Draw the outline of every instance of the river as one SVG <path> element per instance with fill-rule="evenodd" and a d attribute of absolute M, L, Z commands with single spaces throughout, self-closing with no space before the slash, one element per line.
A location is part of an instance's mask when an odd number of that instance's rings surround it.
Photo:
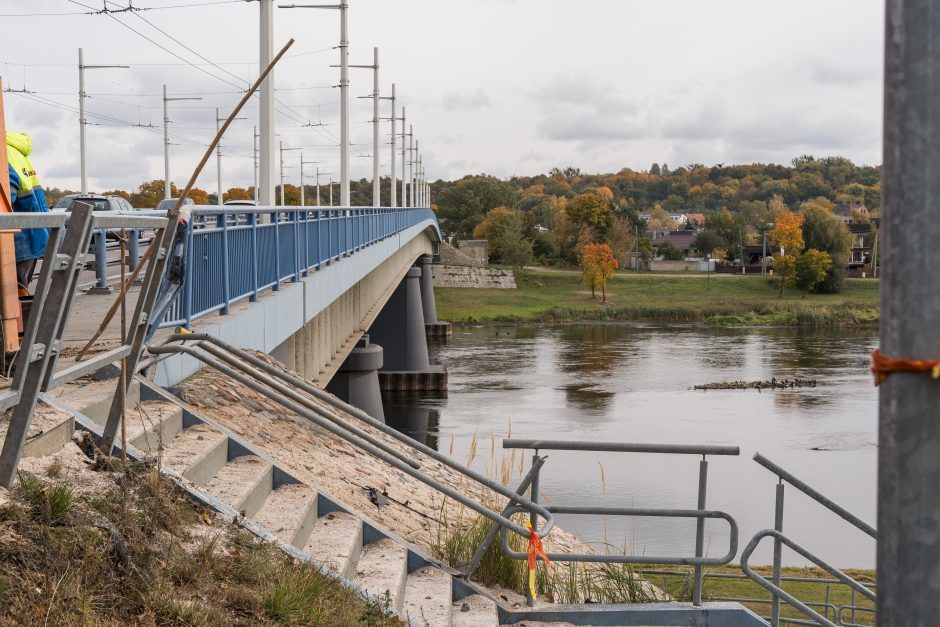
<path fill-rule="evenodd" d="M 434 359 L 448 367 L 450 383 L 446 398 L 386 398 L 387 422 L 466 462 L 476 441 L 475 467 L 497 478 L 504 451 L 490 449 L 511 431 L 513 437 L 647 443 L 724 444 L 740 446 L 740 457 L 709 456 L 707 507 L 731 513 L 741 528 L 739 552 L 757 530 L 774 526 L 775 477 L 751 459 L 757 450 L 871 524 L 876 522 L 877 394 L 868 371 L 869 353 L 878 343 L 876 330 L 740 329 L 587 323 L 583 324 L 456 327 L 450 341 L 431 347 Z M 695 508 L 699 457 L 688 455 L 552 452 L 542 471 L 542 495 L 559 506 L 596 504 L 614 507 Z M 788 486 L 783 530 L 793 539 L 832 564 L 844 567 L 874 567 L 875 541 Z M 693 555 L 694 520 L 624 517 L 558 516 L 559 524 L 591 542 L 646 555 Z M 732 380 L 772 379 L 817 379 L 818 386 L 771 391 L 742 390 L 694 391 L 693 385 Z M 727 553 L 727 523 L 716 519 L 706 525 L 706 551 L 712 557 Z M 770 563 L 770 541 L 764 540 L 752 563 Z M 803 564 L 795 552 L 784 550 L 784 563 Z"/>

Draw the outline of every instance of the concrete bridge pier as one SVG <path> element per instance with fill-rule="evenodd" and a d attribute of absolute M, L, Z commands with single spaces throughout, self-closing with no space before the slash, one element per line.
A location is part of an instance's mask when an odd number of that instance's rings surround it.
<path fill-rule="evenodd" d="M 379 373 L 379 379 L 382 390 L 406 391 L 447 390 L 447 373 L 444 367 L 430 364 L 428 351 L 420 279 L 423 271 L 412 266 L 408 271 L 374 322 L 369 330 L 370 337 L 384 348 L 384 364 Z"/>
<path fill-rule="evenodd" d="M 385 421 L 383 404 L 379 382 L 378 371 L 383 367 L 383 346 L 370 343 L 370 335 L 364 334 L 357 343 L 326 387 L 328 391 L 350 404 L 361 409 L 374 418 Z"/>
<path fill-rule="evenodd" d="M 452 328 L 449 322 L 437 320 L 436 303 L 433 290 L 433 280 L 432 271 L 433 257 L 429 255 L 423 255 L 417 259 L 416 265 L 420 270 L 420 288 L 426 334 L 428 338 L 445 338 L 452 335 Z"/>

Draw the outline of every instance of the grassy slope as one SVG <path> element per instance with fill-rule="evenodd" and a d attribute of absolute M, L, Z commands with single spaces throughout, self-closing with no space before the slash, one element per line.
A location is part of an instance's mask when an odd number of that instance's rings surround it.
<path fill-rule="evenodd" d="M 116 484 L 99 494 L 79 491 L 51 465 L 47 473 L 51 481 L 24 474 L 12 493 L 0 493 L 0 625 L 44 624 L 55 625 L 260 625 L 359 624 L 380 627 L 402 624 L 310 565 L 299 564 L 234 524 L 215 519 L 185 498 L 170 481 L 146 466 L 114 464 Z"/>
<path fill-rule="evenodd" d="M 788 288 L 782 298 L 778 296 L 778 282 L 756 276 L 712 276 L 710 281 L 698 274 L 653 275 L 629 273 L 617 273 L 608 283 L 609 305 L 591 300 L 590 292 L 581 285 L 579 272 L 574 271 L 516 270 L 517 290 L 439 288 L 435 290 L 439 318 L 453 322 L 603 320 L 696 322 L 719 324 L 755 324 L 809 326 L 846 326 L 878 323 L 878 281 L 850 279 L 846 290 L 839 294 L 805 294 Z"/>

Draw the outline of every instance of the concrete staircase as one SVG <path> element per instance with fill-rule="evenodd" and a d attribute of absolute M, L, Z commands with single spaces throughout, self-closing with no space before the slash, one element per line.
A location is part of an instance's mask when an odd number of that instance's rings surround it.
<path fill-rule="evenodd" d="M 135 382 L 128 397 L 126 433 L 129 457 L 158 459 L 163 471 L 176 479 L 193 497 L 225 515 L 244 517 L 243 524 L 264 539 L 272 540 L 297 558 L 319 563 L 370 598 L 388 606 L 411 624 L 432 626 L 499 625 L 498 605 L 477 587 L 455 576 L 456 571 L 422 553 L 419 549 L 385 531 L 324 492 L 297 480 L 263 453 L 235 435 L 178 406 L 172 396 L 148 383 Z M 78 425 L 99 436 L 110 405 L 109 399 L 74 408 Z M 68 397 L 59 402 L 68 408 Z"/>

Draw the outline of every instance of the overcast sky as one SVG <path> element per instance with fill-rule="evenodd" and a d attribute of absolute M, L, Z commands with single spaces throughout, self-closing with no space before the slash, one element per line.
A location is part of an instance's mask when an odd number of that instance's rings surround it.
<path fill-rule="evenodd" d="M 468 173 L 534 174 L 569 165 L 591 172 L 613 172 L 625 167 L 646 170 L 653 161 L 676 166 L 692 163 L 788 162 L 797 154 L 843 155 L 863 164 L 881 163 L 883 2 L 875 0 L 350 0 L 349 29 L 351 63 L 371 64 L 373 46 L 379 46 L 383 96 L 395 82 L 432 178 L 456 178 Z M 6 88 L 31 90 L 31 95 L 4 93 L 8 128 L 34 134 L 34 160 L 45 185 L 78 189 L 77 48 L 84 47 L 85 64 L 127 64 L 132 68 L 86 71 L 87 108 L 97 125 L 87 127 L 90 188 L 135 188 L 141 181 L 163 177 L 161 85 L 166 83 L 172 96 L 197 95 L 203 100 L 171 102 L 171 169 L 176 183 L 187 178 L 214 132 L 216 106 L 226 115 L 258 68 L 258 3 L 211 0 L 134 0 L 138 8 L 218 2 L 212 5 L 107 15 L 9 16 L 18 13 L 62 13 L 87 11 L 69 0 L 0 0 L 0 68 Z M 338 11 L 275 9 L 275 49 L 292 36 L 297 41 L 276 74 L 280 138 L 286 147 L 302 147 L 305 161 L 322 161 L 322 169 L 338 173 L 338 68 Z M 252 103 L 224 140 L 223 188 L 252 184 L 252 128 L 259 112 Z M 371 100 L 351 100 L 353 177 L 371 176 Z M 371 94 L 372 72 L 356 68 L 351 71 L 351 97 Z M 287 181 L 297 183 L 299 152 L 287 153 Z M 198 183 L 210 192 L 216 189 L 214 159 Z M 127 28 L 134 29 L 203 69 L 193 68 Z M 389 146 L 382 146 L 382 174 L 388 173 Z M 383 142 L 388 142 L 388 122 L 382 122 Z M 80 0 L 99 9 L 104 0 Z M 108 118 L 147 126 L 122 126 Z M 222 67 L 207 65 L 193 51 Z"/>

